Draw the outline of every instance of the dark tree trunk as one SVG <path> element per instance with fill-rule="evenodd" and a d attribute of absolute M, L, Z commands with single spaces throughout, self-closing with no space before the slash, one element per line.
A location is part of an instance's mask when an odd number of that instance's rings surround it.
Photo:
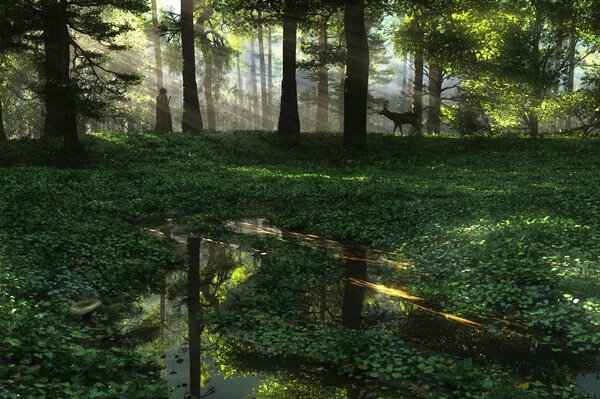
<path fill-rule="evenodd" d="M 64 149 L 70 153 L 80 153 L 82 149 L 77 130 L 76 111 L 76 95 L 72 86 L 70 76 L 70 65 L 71 57 L 70 48 L 71 40 L 67 24 L 67 5 L 64 1 L 60 3 L 56 0 L 44 0 L 42 4 L 44 53 L 43 71 L 45 80 L 44 85 L 45 116 L 44 121 L 44 136 L 49 137 L 64 137 Z"/>
<path fill-rule="evenodd" d="M 344 248 L 343 254 L 346 259 L 344 278 L 345 282 L 344 287 L 344 292 L 342 310 L 342 324 L 348 328 L 358 330 L 361 328 L 362 318 L 362 310 L 364 303 L 366 287 L 356 284 L 367 280 L 367 256 L 366 249 L 351 250 Z"/>
<path fill-rule="evenodd" d="M 7 140 L 7 136 L 5 130 L 3 120 L 3 113 L 2 102 L 0 98 L 0 142 L 5 141 Z"/>
<path fill-rule="evenodd" d="M 347 58 L 347 67 L 345 85 L 344 108 L 344 129 L 343 138 L 344 146 L 353 150 L 362 151 L 366 150 L 367 142 L 367 107 L 369 72 L 369 48 L 365 23 L 365 0 L 346 0 L 344 23 L 346 36 Z"/>
<path fill-rule="evenodd" d="M 273 78 L 273 65 L 272 61 L 273 57 L 272 50 L 272 30 L 270 26 L 268 29 L 268 98 L 269 120 L 270 124 L 267 130 L 273 130 L 273 121 L 274 117 L 273 108 L 273 95 L 274 91 Z"/>
<path fill-rule="evenodd" d="M 297 22 L 295 15 L 288 9 L 283 18 L 283 76 L 281 90 L 281 104 L 278 127 L 278 134 L 281 136 L 296 136 L 300 135 L 300 121 L 298 109 L 296 74 Z"/>
<path fill-rule="evenodd" d="M 209 40 L 206 34 L 205 23 L 209 20 L 213 13 L 212 9 L 209 8 L 200 16 L 197 22 L 197 26 L 200 45 L 204 60 L 205 70 L 205 74 L 203 84 L 206 103 L 206 112 L 208 127 L 208 129 L 213 131 L 217 129 L 216 122 L 216 116 L 215 105 L 213 95 L 213 68 L 212 57 Z"/>
<path fill-rule="evenodd" d="M 343 132 L 344 126 L 344 114 L 345 80 L 345 66 L 340 66 L 340 78 L 339 101 L 339 112 L 338 131 Z"/>
<path fill-rule="evenodd" d="M 441 100 L 442 78 L 442 69 L 438 65 L 430 64 L 429 69 L 429 102 L 427 128 L 429 132 L 440 133 L 441 127 Z"/>
<path fill-rule="evenodd" d="M 574 82 L 576 63 L 576 49 L 577 39 L 574 35 L 569 38 L 568 52 L 569 62 L 568 69 L 568 73 L 566 85 L 566 92 L 571 95 L 574 91 Z M 568 115 L 565 124 L 565 129 L 569 130 L 573 128 L 573 119 L 571 115 Z"/>
<path fill-rule="evenodd" d="M 162 65 L 162 55 L 160 39 L 158 20 L 157 0 L 152 0 L 151 4 L 152 10 L 152 29 L 154 45 L 155 55 L 155 64 L 157 84 L 157 88 L 159 91 L 163 87 L 164 83 L 164 79 Z"/>
<path fill-rule="evenodd" d="M 253 115 L 253 119 L 252 124 L 255 129 L 259 126 L 258 120 L 260 116 L 258 97 L 257 75 L 256 60 L 255 42 L 253 37 L 251 37 L 251 48 L 250 77 L 252 101 Z"/>
<path fill-rule="evenodd" d="M 423 73 L 424 61 L 422 53 L 418 53 L 414 55 L 414 69 L 415 67 L 413 86 L 413 111 L 411 111 L 417 115 L 417 123 L 422 126 L 422 112 L 423 90 Z"/>
<path fill-rule="evenodd" d="M 203 131 L 203 123 L 199 105 L 198 90 L 196 78 L 196 72 L 194 44 L 193 0 L 181 0 L 181 33 L 183 66 L 183 106 L 182 129 L 184 132 L 199 133 Z"/>
<path fill-rule="evenodd" d="M 536 112 L 537 111 L 531 111 L 526 117 L 526 119 L 527 125 L 529 129 L 529 133 L 531 138 L 537 138 L 539 135 L 539 118 Z"/>
<path fill-rule="evenodd" d="M 320 64 L 317 72 L 318 86 L 317 114 L 316 131 L 319 132 L 325 132 L 329 130 L 329 75 L 327 67 L 325 64 L 324 55 L 327 50 L 328 35 L 327 34 L 327 28 L 328 16 L 324 10 L 319 25 L 318 32 L 319 64 Z"/>
<path fill-rule="evenodd" d="M 191 237 L 187 239 L 188 262 L 187 284 L 188 292 L 187 294 L 188 320 L 189 362 L 190 394 L 194 399 L 199 399 L 201 392 L 201 334 L 202 328 L 198 321 L 198 317 L 200 310 L 200 266 L 199 264 L 200 238 L 196 237 Z"/>
<path fill-rule="evenodd" d="M 259 58 L 260 72 L 261 94 L 262 117 L 262 121 L 261 125 L 263 130 L 269 130 L 272 125 L 270 118 L 271 112 L 269 108 L 267 89 L 267 78 L 264 41 L 264 32 L 263 25 L 259 23 L 258 30 Z"/>

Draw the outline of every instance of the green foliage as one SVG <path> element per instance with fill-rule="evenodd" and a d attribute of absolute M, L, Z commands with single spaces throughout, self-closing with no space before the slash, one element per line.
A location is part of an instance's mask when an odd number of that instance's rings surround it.
<path fill-rule="evenodd" d="M 227 135 L 212 133 L 202 135 L 104 134 L 87 137 L 88 152 L 80 158 L 60 159 L 55 156 L 59 143 L 26 141 L 0 144 L 0 319 L 1 337 L 0 396 L 39 396 L 41 392 L 60 397 L 168 397 L 152 363 L 122 345 L 122 332 L 112 323 L 131 313 L 132 304 L 145 289 L 163 285 L 161 269 L 181 263 L 181 256 L 166 242 L 153 238 L 134 224 L 150 214 L 177 208 L 185 213 L 177 222 L 226 239 L 223 221 L 265 216 L 283 229 L 310 232 L 326 238 L 387 249 L 408 262 L 408 269 L 389 268 L 378 272 L 382 284 L 406 287 L 407 292 L 424 297 L 434 309 L 488 323 L 499 332 L 513 329 L 555 353 L 596 354 L 599 344 L 598 260 L 600 255 L 598 217 L 600 149 L 596 140 L 568 139 L 529 140 L 517 139 L 416 139 L 370 136 L 371 152 L 358 159 L 340 149 L 340 137 L 311 134 L 298 143 L 281 142 L 271 133 L 238 132 Z M 423 352 L 412 345 L 412 337 L 396 337 L 388 325 L 361 334 L 303 316 L 311 294 L 340 277 L 340 261 L 310 248 L 295 249 L 263 239 L 251 239 L 252 247 L 269 249 L 273 262 L 265 262 L 259 273 L 240 284 L 226 302 L 238 305 L 221 314 L 220 325 L 253 341 L 272 356 L 298 355 L 352 378 L 369 379 L 394 384 L 401 380 L 409 392 L 465 397 L 571 397 L 572 376 L 532 380 L 525 390 L 508 367 L 484 363 L 471 367 L 468 355 L 460 358 L 435 350 Z M 88 325 L 67 315 L 70 303 L 93 296 L 103 301 Z M 364 317 L 378 317 L 376 304 L 369 303 Z M 511 323 L 493 322 L 493 316 Z"/>

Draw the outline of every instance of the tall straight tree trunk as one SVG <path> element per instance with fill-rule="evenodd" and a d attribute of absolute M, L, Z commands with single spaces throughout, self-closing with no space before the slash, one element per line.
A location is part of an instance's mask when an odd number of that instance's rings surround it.
<path fill-rule="evenodd" d="M 49 137 L 64 137 L 64 149 L 70 153 L 80 153 L 83 149 L 79 140 L 76 117 L 76 103 L 74 89 L 71 84 L 70 69 L 71 54 L 70 49 L 71 40 L 67 24 L 67 1 L 49 0 L 43 0 L 42 5 L 44 53 L 44 60 L 43 69 L 45 81 L 44 86 L 45 115 L 44 124 L 44 136 Z"/>
<path fill-rule="evenodd" d="M 339 71 L 340 75 L 339 97 L 338 128 L 338 132 L 343 132 L 344 126 L 344 110 L 345 76 L 345 66 L 341 66 Z"/>
<path fill-rule="evenodd" d="M 203 131 L 203 123 L 199 105 L 198 90 L 196 78 L 195 52 L 194 39 L 193 0 L 181 0 L 181 33 L 183 66 L 183 106 L 182 129 L 184 132 L 199 133 Z"/>
<path fill-rule="evenodd" d="M 250 53 L 251 57 L 250 68 L 251 68 L 250 75 L 251 91 L 252 98 L 253 118 L 253 122 L 252 124 L 255 129 L 259 127 L 258 120 L 260 116 L 258 97 L 257 76 L 256 57 L 256 53 L 254 37 L 251 37 L 251 46 Z"/>
<path fill-rule="evenodd" d="M 427 128 L 429 132 L 440 133 L 441 125 L 441 100 L 442 78 L 442 68 L 435 64 L 429 64 L 429 102 Z"/>
<path fill-rule="evenodd" d="M 345 282 L 342 309 L 342 323 L 344 327 L 360 331 L 362 322 L 362 313 L 367 288 L 354 284 L 356 280 L 360 281 L 364 281 L 368 279 L 367 266 L 367 253 L 366 249 L 360 249 L 352 250 L 344 247 L 343 252 L 343 256 L 347 259 L 345 267 L 344 278 Z"/>
<path fill-rule="evenodd" d="M 566 92 L 571 95 L 574 91 L 574 82 L 576 63 L 576 51 L 577 39 L 574 35 L 569 38 L 568 51 L 569 60 L 567 81 L 566 84 Z M 568 130 L 573 128 L 573 119 L 571 115 L 568 115 L 565 124 L 565 128 Z"/>
<path fill-rule="evenodd" d="M 187 273 L 187 296 L 188 318 L 189 366 L 190 394 L 192 398 L 197 399 L 201 398 L 201 340 L 202 326 L 197 319 L 200 312 L 200 261 L 199 256 L 201 241 L 200 237 L 188 237 L 187 242 L 188 270 Z"/>
<path fill-rule="evenodd" d="M 269 120 L 269 125 L 268 130 L 273 130 L 273 121 L 274 117 L 273 110 L 273 95 L 274 91 L 273 78 L 273 64 L 272 34 L 272 28 L 268 26 L 268 98 Z"/>
<path fill-rule="evenodd" d="M 240 55 L 237 53 L 236 58 L 237 80 L 238 78 L 237 87 L 237 94 L 236 99 L 237 107 L 237 111 L 235 114 L 237 129 L 242 129 L 243 127 L 240 123 L 240 117 L 244 118 L 243 115 L 240 115 L 244 107 L 243 94 L 244 93 L 240 62 Z"/>
<path fill-rule="evenodd" d="M 328 36 L 327 29 L 328 16 L 324 10 L 319 23 L 318 33 L 319 65 L 317 73 L 318 86 L 317 103 L 317 113 L 316 132 L 324 132 L 329 130 L 329 75 L 327 67 L 325 64 L 324 56 L 327 49 Z"/>
<path fill-rule="evenodd" d="M 3 113 L 2 102 L 0 98 L 0 142 L 5 141 L 7 140 L 7 136 L 5 130 L 3 120 Z"/>
<path fill-rule="evenodd" d="M 409 93 L 408 84 L 408 56 L 404 58 L 402 69 L 401 97 L 401 112 L 408 112 L 409 105 L 408 98 L 408 91 Z"/>
<path fill-rule="evenodd" d="M 300 122 L 298 106 L 296 74 L 297 24 L 297 19 L 294 12 L 288 9 L 283 16 L 283 74 L 281 90 L 281 105 L 278 126 L 278 135 L 287 137 L 300 135 Z"/>
<path fill-rule="evenodd" d="M 207 8 L 203 14 L 198 18 L 196 26 L 198 30 L 198 34 L 200 45 L 204 60 L 205 70 L 205 74 L 203 84 L 206 103 L 206 112 L 208 127 L 209 130 L 216 130 L 216 116 L 215 105 L 213 97 L 213 70 L 212 55 L 210 47 L 210 43 L 206 33 L 205 23 L 213 16 L 213 11 L 211 8 Z"/>
<path fill-rule="evenodd" d="M 423 75 L 424 59 L 422 53 L 416 53 L 414 56 L 414 65 L 415 73 L 414 71 L 413 92 L 413 111 L 411 111 L 417 115 L 417 123 L 422 126 L 422 112 L 423 90 Z"/>
<path fill-rule="evenodd" d="M 347 65 L 345 85 L 344 108 L 344 127 L 343 140 L 344 146 L 358 151 L 366 150 L 367 142 L 367 107 L 369 72 L 369 48 L 365 23 L 365 0 L 346 0 L 344 19 L 344 23 L 346 35 L 347 59 Z"/>
<path fill-rule="evenodd" d="M 164 78 L 162 66 L 162 53 L 160 39 L 158 20 L 158 15 L 157 0 L 152 0 L 151 4 L 152 10 L 152 26 L 153 36 L 155 55 L 155 64 L 157 84 L 157 89 L 160 90 L 164 85 Z"/>
<path fill-rule="evenodd" d="M 268 103 L 267 85 L 266 64 L 264 42 L 264 30 L 261 22 L 258 27 L 259 60 L 260 72 L 261 94 L 262 119 L 261 124 L 262 129 L 266 130 L 270 129 L 271 124 L 269 115 L 271 114 Z"/>

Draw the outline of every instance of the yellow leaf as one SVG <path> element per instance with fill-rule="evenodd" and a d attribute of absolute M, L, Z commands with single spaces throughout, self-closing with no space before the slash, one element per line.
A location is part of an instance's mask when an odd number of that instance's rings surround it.
<path fill-rule="evenodd" d="M 528 382 L 524 382 L 522 383 L 517 385 L 517 388 L 520 389 L 527 389 L 529 387 L 530 383 Z"/>
<path fill-rule="evenodd" d="M 367 366 L 363 364 L 361 364 L 357 365 L 357 367 L 358 369 L 362 369 L 363 370 L 367 368 Z"/>

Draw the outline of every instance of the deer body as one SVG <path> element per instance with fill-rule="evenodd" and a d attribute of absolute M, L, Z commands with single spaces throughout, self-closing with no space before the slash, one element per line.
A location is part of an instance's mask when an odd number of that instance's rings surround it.
<path fill-rule="evenodd" d="M 419 123 L 417 114 L 411 112 L 403 113 L 391 112 L 384 105 L 384 109 L 378 114 L 385 116 L 394 122 L 394 135 L 396 132 L 396 128 L 400 130 L 401 134 L 403 134 L 402 129 L 402 124 L 409 124 L 413 126 L 416 130 L 419 135 L 421 127 Z"/>

